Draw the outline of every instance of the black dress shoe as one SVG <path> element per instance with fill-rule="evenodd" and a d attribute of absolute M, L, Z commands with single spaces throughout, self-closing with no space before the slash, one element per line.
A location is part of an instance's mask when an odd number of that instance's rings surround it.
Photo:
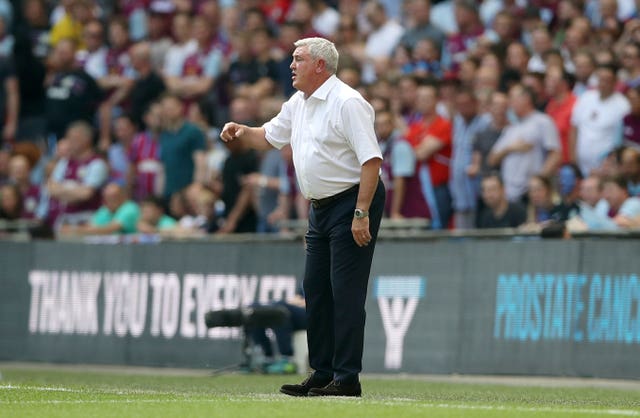
<path fill-rule="evenodd" d="M 355 384 L 350 385 L 339 382 L 334 380 L 324 387 L 320 388 L 313 388 L 308 391 L 308 396 L 336 396 L 357 397 L 361 397 L 361 386 L 359 382 Z"/>
<path fill-rule="evenodd" d="M 286 384 L 281 387 L 279 392 L 292 396 L 307 396 L 310 390 L 314 388 L 321 388 L 325 387 L 331 381 L 331 377 L 326 379 L 315 377 L 315 374 L 312 374 L 300 384 Z"/>

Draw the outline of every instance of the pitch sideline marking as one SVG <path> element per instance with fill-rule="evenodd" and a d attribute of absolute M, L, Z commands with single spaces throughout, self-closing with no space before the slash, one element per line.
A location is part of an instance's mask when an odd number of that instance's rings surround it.
<path fill-rule="evenodd" d="M 616 409 L 591 409 L 569 408 L 535 407 L 516 407 L 484 405 L 480 404 L 474 405 L 420 402 L 409 398 L 391 398 L 387 400 L 382 400 L 354 398 L 340 398 L 332 397 L 317 399 L 323 401 L 331 401 L 350 402 L 394 406 L 412 403 L 416 406 L 425 408 L 496 411 L 512 411 L 537 413 L 542 412 L 555 413 L 624 416 L 640 416 L 640 411 Z M 10 401 L 0 400 L 0 404 L 9 405 L 35 405 L 58 404 L 103 404 L 160 403 L 158 404 L 183 402 L 190 403 L 216 403 L 221 401 L 242 402 L 249 400 L 268 402 L 287 399 L 284 395 L 274 394 L 251 394 L 234 398 L 198 399 L 183 398 L 179 399 L 116 399 L 94 400 L 45 400 L 23 401 Z M 45 391 L 75 393 L 86 394 L 92 391 L 59 387 L 37 386 L 0 385 L 0 390 L 22 390 Z M 172 392 L 152 391 L 102 391 L 98 390 L 94 391 L 103 394 L 116 394 L 120 395 L 135 394 L 177 394 Z"/>

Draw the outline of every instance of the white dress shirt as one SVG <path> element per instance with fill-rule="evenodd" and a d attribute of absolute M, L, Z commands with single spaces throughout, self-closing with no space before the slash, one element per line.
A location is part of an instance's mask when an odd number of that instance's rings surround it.
<path fill-rule="evenodd" d="M 623 117 L 630 112 L 630 104 L 623 94 L 616 92 L 602 101 L 598 90 L 589 90 L 580 96 L 573 108 L 571 122 L 577 129 L 576 148 L 576 156 L 578 164 L 585 176 L 600 165 L 606 155 L 622 142 Z"/>
<path fill-rule="evenodd" d="M 510 153 L 504 157 L 501 163 L 501 171 L 507 197 L 509 201 L 517 201 L 527 192 L 529 179 L 540 172 L 544 166 L 545 160 L 549 151 L 560 149 L 559 135 L 554 122 L 547 114 L 538 111 L 534 111 L 517 122 L 506 127 L 492 148 L 492 152 L 498 152 L 510 145 L 521 140 L 533 145 L 532 149 L 526 152 Z"/>
<path fill-rule="evenodd" d="M 290 143 L 292 147 L 294 164 L 297 178 L 303 196 L 308 199 L 320 199 L 334 195 L 347 189 L 360 182 L 361 166 L 372 158 L 383 158 L 374 131 L 374 112 L 372 107 L 360 94 L 333 75 L 308 98 L 304 99 L 304 93 L 298 91 L 283 105 L 279 114 L 264 125 L 267 142 L 279 149 Z"/>

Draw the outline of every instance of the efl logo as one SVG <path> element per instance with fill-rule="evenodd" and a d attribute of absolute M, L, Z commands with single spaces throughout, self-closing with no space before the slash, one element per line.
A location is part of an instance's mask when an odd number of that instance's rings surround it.
<path fill-rule="evenodd" d="M 385 369 L 400 369 L 402 365 L 402 360 L 404 339 L 418 305 L 419 300 L 426 297 L 427 281 L 425 277 L 417 276 L 380 276 L 375 279 L 374 296 L 377 298 L 386 337 L 385 360 Z"/>

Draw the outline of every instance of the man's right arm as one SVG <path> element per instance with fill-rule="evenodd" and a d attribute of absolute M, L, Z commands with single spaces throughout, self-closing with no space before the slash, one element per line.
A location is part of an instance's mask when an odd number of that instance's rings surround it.
<path fill-rule="evenodd" d="M 226 142 L 234 140 L 241 140 L 248 144 L 252 148 L 259 150 L 267 150 L 273 147 L 266 139 L 266 132 L 264 127 L 251 127 L 233 122 L 228 122 L 224 127 L 220 135 L 221 139 Z"/>

